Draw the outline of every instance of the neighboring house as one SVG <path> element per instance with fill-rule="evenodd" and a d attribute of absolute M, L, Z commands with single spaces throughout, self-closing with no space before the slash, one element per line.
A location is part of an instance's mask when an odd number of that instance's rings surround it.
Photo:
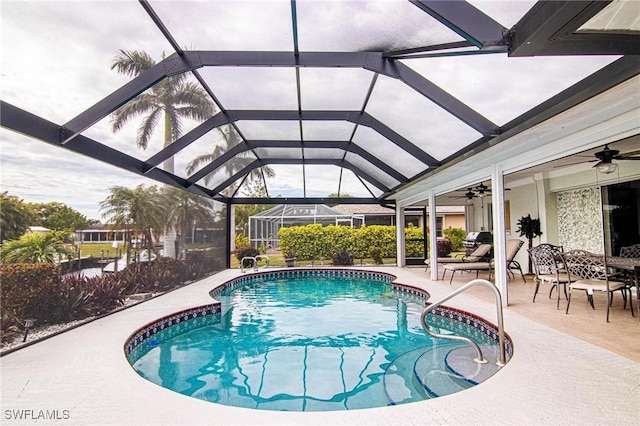
<path fill-rule="evenodd" d="M 31 233 L 44 235 L 50 232 L 51 230 L 48 228 L 40 226 L 29 226 L 28 230 L 27 228 L 27 233 Z"/>
<path fill-rule="evenodd" d="M 355 204 L 353 205 L 339 205 L 331 207 L 335 210 L 343 214 L 361 218 L 364 225 L 395 225 L 395 210 L 380 205 L 372 204 Z M 442 230 L 449 228 L 461 228 L 466 230 L 465 219 L 465 206 L 436 206 L 436 229 L 438 237 L 443 237 Z M 424 209 L 413 209 L 405 211 L 405 222 L 407 225 L 410 223 L 418 227 L 423 227 L 425 222 L 424 218 L 425 214 Z M 430 217 L 426 214 L 426 222 L 428 223 Z"/>
<path fill-rule="evenodd" d="M 112 225 L 98 223 L 90 225 L 88 228 L 81 230 L 76 230 L 76 241 L 80 243 L 104 243 L 109 242 L 124 243 L 126 230 L 114 230 Z"/>

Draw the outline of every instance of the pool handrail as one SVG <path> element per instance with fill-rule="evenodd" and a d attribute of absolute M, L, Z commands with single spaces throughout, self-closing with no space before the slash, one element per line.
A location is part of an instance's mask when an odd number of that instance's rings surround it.
<path fill-rule="evenodd" d="M 462 336 L 446 335 L 436 333 L 430 330 L 426 320 L 427 315 L 436 308 L 445 302 L 472 287 L 478 285 L 483 285 L 492 289 L 495 295 L 497 308 L 498 332 L 498 341 L 500 356 L 497 364 L 503 366 L 506 364 L 506 356 L 504 332 L 503 315 L 502 302 L 500 293 L 494 284 L 489 281 L 482 279 L 476 279 L 469 282 L 436 302 L 429 304 L 423 311 L 421 315 L 421 325 L 428 334 L 433 337 L 456 341 L 464 342 L 473 347 L 478 357 L 473 360 L 478 363 L 486 363 L 481 350 L 477 343 L 470 339 Z"/>
<path fill-rule="evenodd" d="M 241 272 L 244 273 L 245 271 L 245 260 L 252 260 L 252 266 L 254 270 L 255 271 L 256 271 L 260 268 L 257 266 L 257 261 L 260 259 L 266 259 L 266 263 L 265 267 L 268 267 L 270 259 L 267 255 L 259 255 L 255 256 L 247 256 L 243 257 L 240 263 L 241 263 Z"/>

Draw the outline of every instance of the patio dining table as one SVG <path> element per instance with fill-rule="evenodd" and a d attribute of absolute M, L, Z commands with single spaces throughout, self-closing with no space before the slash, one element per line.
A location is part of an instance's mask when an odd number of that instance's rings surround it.
<path fill-rule="evenodd" d="M 625 271 L 633 271 L 634 282 L 636 290 L 636 305 L 638 308 L 639 315 L 638 316 L 640 319 L 640 258 L 633 258 L 614 256 L 607 256 L 606 258 L 607 266 L 620 270 Z M 632 313 L 633 311 L 633 304 L 631 304 Z"/>

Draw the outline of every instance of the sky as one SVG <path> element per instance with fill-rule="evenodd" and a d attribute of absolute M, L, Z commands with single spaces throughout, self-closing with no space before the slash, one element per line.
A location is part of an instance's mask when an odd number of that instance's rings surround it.
<path fill-rule="evenodd" d="M 60 125 L 64 124 L 129 81 L 109 67 L 119 49 L 145 50 L 155 58 L 174 52 L 137 1 L 121 1 L 0 1 L 0 99 Z M 617 58 L 610 57 L 552 58 L 508 58 L 504 55 L 482 55 L 407 61 L 403 62 L 500 126 Z M 0 189 L 30 202 L 63 202 L 91 219 L 101 219 L 99 204 L 114 186 L 154 185 L 154 181 L 121 170 L 101 162 L 0 128 Z M 292 45 L 290 1 L 213 1 L 203 2 L 177 1 L 149 2 L 182 46 L 205 50 L 290 50 Z M 378 34 L 391 34 L 397 43 L 415 39 L 417 44 L 436 36 L 421 32 L 423 18 L 409 2 L 385 1 L 298 1 L 299 49 L 311 51 L 341 50 L 357 51 L 387 40 L 377 40 Z M 380 76 L 366 110 L 440 160 L 478 138 L 479 133 L 461 124 L 398 80 Z M 199 71 L 226 109 L 296 109 L 295 72 L 292 68 L 263 68 L 219 67 Z M 360 109 L 372 76 L 364 69 L 329 70 L 324 69 L 300 69 L 303 107 L 310 109 Z M 86 130 L 84 135 L 142 160 L 161 150 L 161 129 L 157 130 L 146 152 L 135 147 L 137 121 L 114 134 L 108 117 Z M 363 126 L 357 130 L 353 140 L 376 151 L 391 167 L 411 173 L 422 171 L 414 159 L 403 157 L 393 145 Z M 295 138 L 300 136 L 297 123 L 249 122 L 238 124 L 247 138 Z M 508 28 L 532 5 L 532 1 L 492 2 L 472 2 Z M 270 195 L 301 196 L 300 166 L 273 166 L 277 175 L 269 184 Z M 310 167 L 307 172 L 307 195 L 314 197 L 336 192 L 338 175 L 333 167 Z M 354 127 L 337 122 L 324 127 L 312 122 L 304 125 L 306 139 L 324 138 L 331 140 L 348 138 Z M 196 156 L 208 153 L 219 140 L 214 132 L 196 142 L 176 158 L 176 173 L 186 178 L 185 165 Z M 369 196 L 357 179 L 348 171 L 342 191 L 356 195 Z M 185 122 L 185 132 L 198 125 L 194 122 Z"/>

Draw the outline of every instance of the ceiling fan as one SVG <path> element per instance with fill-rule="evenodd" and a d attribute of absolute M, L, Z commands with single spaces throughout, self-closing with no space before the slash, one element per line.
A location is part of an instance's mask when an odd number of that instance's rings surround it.
<path fill-rule="evenodd" d="M 615 172 L 617 170 L 618 164 L 612 160 L 640 160 L 640 150 L 631 151 L 621 155 L 619 150 L 610 149 L 607 143 L 601 151 L 594 153 L 595 159 L 584 162 L 597 162 L 593 167 L 598 169 L 601 173 L 608 174 Z M 582 161 L 578 163 L 566 164 L 558 167 L 563 167 L 583 163 Z"/>
<path fill-rule="evenodd" d="M 475 198 L 482 198 L 487 195 L 491 194 L 491 189 L 482 182 L 480 184 L 474 187 L 468 187 L 467 192 L 461 195 L 453 196 L 449 198 L 465 199 L 466 198 L 469 202 Z M 505 190 L 509 190 L 509 188 L 505 188 Z"/>

